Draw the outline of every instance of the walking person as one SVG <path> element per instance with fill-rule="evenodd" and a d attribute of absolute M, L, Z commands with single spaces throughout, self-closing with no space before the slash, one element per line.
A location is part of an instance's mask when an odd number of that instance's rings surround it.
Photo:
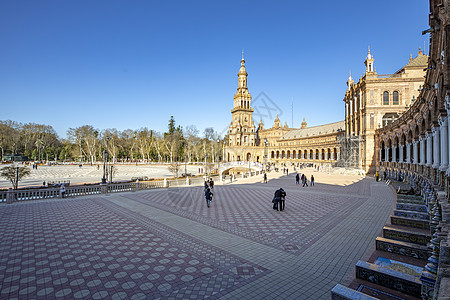
<path fill-rule="evenodd" d="M 310 182 L 311 186 L 314 186 L 314 180 L 315 180 L 313 175 L 311 175 L 311 181 Z"/>
<path fill-rule="evenodd" d="M 307 179 L 305 175 L 303 173 L 302 177 L 303 187 L 305 187 L 305 185 L 308 187 Z"/>
<path fill-rule="evenodd" d="M 375 175 L 376 177 L 376 182 L 380 181 L 379 180 L 379 173 L 377 170 Z"/>
<path fill-rule="evenodd" d="M 296 175 L 296 185 L 300 184 L 299 183 L 300 177 L 298 173 Z"/>
<path fill-rule="evenodd" d="M 209 187 L 205 189 L 205 196 L 206 202 L 208 209 L 210 206 L 210 202 L 211 204 L 213 194 L 212 193 Z"/>
<path fill-rule="evenodd" d="M 210 178 L 209 185 L 212 192 L 214 189 L 214 182 L 212 178 Z"/>
<path fill-rule="evenodd" d="M 264 183 L 267 183 L 267 175 L 265 172 L 263 176 Z"/>

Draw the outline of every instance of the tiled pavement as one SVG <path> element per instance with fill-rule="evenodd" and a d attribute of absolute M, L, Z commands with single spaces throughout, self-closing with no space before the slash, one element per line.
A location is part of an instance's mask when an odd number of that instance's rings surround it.
<path fill-rule="evenodd" d="M 206 207 L 201 188 L 195 187 L 145 191 L 59 200 L 29 202 L 0 206 L 0 223 L 2 231 L 0 238 L 0 299 L 54 299 L 58 298 L 93 299 L 196 299 L 200 298 L 243 299 L 330 299 L 330 289 L 337 283 L 341 283 L 354 274 L 354 265 L 374 243 L 374 239 L 384 225 L 393 206 L 393 194 L 390 188 L 368 177 L 348 186 L 336 186 L 317 183 L 315 187 L 303 188 L 294 184 L 293 176 L 272 180 L 267 184 L 215 186 L 215 197 L 210 209 Z M 270 203 L 274 190 L 282 185 L 287 192 L 286 210 L 282 212 L 272 211 Z"/>

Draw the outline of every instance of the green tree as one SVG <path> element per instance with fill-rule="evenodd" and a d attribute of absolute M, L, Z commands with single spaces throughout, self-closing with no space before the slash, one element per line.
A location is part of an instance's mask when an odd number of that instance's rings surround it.
<path fill-rule="evenodd" d="M 18 182 L 23 178 L 29 175 L 31 172 L 29 168 L 25 166 L 16 167 L 12 165 L 8 165 L 10 166 L 3 167 L 0 172 L 0 176 L 10 181 L 14 189 L 18 189 Z"/>

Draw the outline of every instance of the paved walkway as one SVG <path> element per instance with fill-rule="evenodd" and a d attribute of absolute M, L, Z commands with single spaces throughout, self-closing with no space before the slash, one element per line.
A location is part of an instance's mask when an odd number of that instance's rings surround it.
<path fill-rule="evenodd" d="M 322 174 L 315 171 L 316 186 L 305 188 L 295 184 L 293 175 L 270 179 L 269 184 L 255 183 L 215 186 L 215 198 L 210 209 L 206 207 L 201 187 L 174 188 L 68 199 L 30 202 L 0 206 L 0 224 L 2 231 L 0 238 L 0 298 L 27 298 L 50 299 L 60 298 L 91 299 L 195 299 L 208 297 L 212 299 L 329 299 L 331 287 L 354 277 L 354 265 L 373 246 L 375 237 L 381 230 L 393 208 L 393 194 L 390 188 L 369 178 Z M 271 201 L 274 190 L 282 185 L 287 193 L 286 209 L 283 213 L 272 210 Z M 331 185 L 326 182 L 335 182 L 341 185 Z"/>

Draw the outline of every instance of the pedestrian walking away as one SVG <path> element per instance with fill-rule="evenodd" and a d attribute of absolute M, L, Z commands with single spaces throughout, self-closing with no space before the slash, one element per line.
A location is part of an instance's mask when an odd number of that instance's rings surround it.
<path fill-rule="evenodd" d="M 300 177 L 298 173 L 296 175 L 296 184 L 299 184 Z"/>
<path fill-rule="evenodd" d="M 311 175 L 311 186 L 314 186 L 314 181 L 315 183 L 314 179 L 315 180 L 313 175 Z"/>
<path fill-rule="evenodd" d="M 211 190 L 215 189 L 214 188 L 214 182 L 212 178 L 210 178 L 209 185 Z"/>
<path fill-rule="evenodd" d="M 379 173 L 377 170 L 375 176 L 376 176 L 376 180 L 378 183 L 379 179 Z"/>
<path fill-rule="evenodd" d="M 210 203 L 211 203 L 213 195 L 209 187 L 207 188 L 205 188 L 205 198 L 208 209 L 210 207 Z"/>
<path fill-rule="evenodd" d="M 265 172 L 263 176 L 264 183 L 267 183 L 267 175 Z"/>

